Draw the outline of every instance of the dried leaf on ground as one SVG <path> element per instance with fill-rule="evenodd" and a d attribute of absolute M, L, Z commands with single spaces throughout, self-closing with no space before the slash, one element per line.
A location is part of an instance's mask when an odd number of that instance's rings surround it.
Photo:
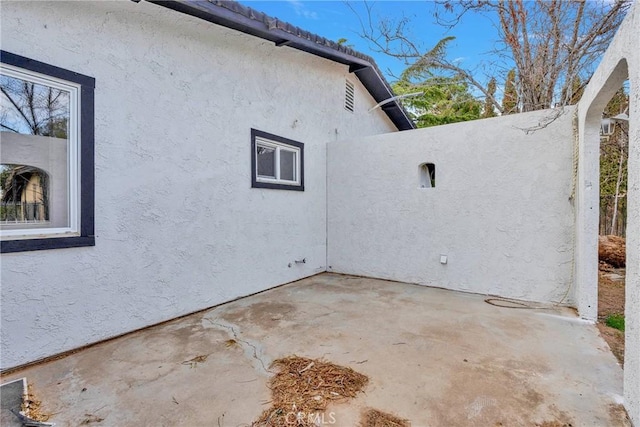
<path fill-rule="evenodd" d="M 186 361 L 182 362 L 183 365 L 189 365 L 191 369 L 197 367 L 198 363 L 202 363 L 206 361 L 208 357 L 208 355 L 200 355 Z"/>
<path fill-rule="evenodd" d="M 104 419 L 104 418 L 91 414 L 85 414 L 85 419 L 79 424 L 82 425 L 89 425 L 93 423 L 99 423 L 105 420 Z"/>
<path fill-rule="evenodd" d="M 41 405 L 41 401 L 36 398 L 33 391 L 31 384 L 28 384 L 26 396 L 24 396 L 23 401 L 21 407 L 21 412 L 26 416 L 33 420 L 41 422 L 47 422 L 50 418 L 52 414 L 47 414 L 42 412 Z"/>
<path fill-rule="evenodd" d="M 408 420 L 400 418 L 394 415 L 382 412 L 376 409 L 368 409 L 363 412 L 361 419 L 360 427 L 410 427 L 410 424 Z"/>

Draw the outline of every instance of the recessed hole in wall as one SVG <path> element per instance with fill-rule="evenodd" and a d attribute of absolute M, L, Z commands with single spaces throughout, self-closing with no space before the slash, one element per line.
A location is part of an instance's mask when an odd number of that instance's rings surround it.
<path fill-rule="evenodd" d="M 435 187 L 435 163 L 424 163 L 419 166 L 419 188 L 431 188 Z"/>

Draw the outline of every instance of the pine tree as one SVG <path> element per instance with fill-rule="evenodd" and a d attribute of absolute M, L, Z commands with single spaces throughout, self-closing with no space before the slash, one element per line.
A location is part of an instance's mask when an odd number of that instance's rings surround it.
<path fill-rule="evenodd" d="M 486 118 L 495 117 L 496 115 L 494 108 L 493 100 L 490 98 L 494 98 L 496 90 L 497 84 L 496 79 L 492 77 L 487 86 L 488 97 L 486 95 L 482 118 Z"/>
<path fill-rule="evenodd" d="M 516 86 L 516 74 L 515 69 L 511 69 L 508 74 L 507 77 L 504 90 L 504 94 L 502 104 L 503 114 L 512 114 L 517 113 L 518 97 Z"/>

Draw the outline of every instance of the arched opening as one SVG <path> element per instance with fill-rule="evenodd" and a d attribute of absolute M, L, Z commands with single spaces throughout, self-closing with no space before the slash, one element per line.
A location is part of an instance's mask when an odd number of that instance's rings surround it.
<path fill-rule="evenodd" d="M 31 224 L 44 224 L 50 221 L 50 179 L 48 174 L 43 170 L 34 166 L 18 164 L 0 164 L 0 221 L 5 228 L 14 224 L 22 226 L 26 223 Z"/>
<path fill-rule="evenodd" d="M 627 43 L 633 43 L 631 38 L 627 39 L 620 37 L 617 44 L 609 48 L 610 55 L 606 56 L 591 80 L 579 104 L 579 115 L 578 126 L 579 144 L 576 211 L 575 280 L 576 287 L 575 298 L 581 317 L 595 321 L 598 316 L 598 236 L 600 225 L 600 131 L 604 112 L 610 100 L 628 79 L 628 95 L 630 99 L 625 130 L 628 134 L 627 145 L 628 190 L 625 195 L 627 210 L 625 229 L 626 245 L 626 259 L 636 261 L 626 263 L 626 276 L 624 282 L 625 304 L 624 405 L 633 423 L 640 422 L 640 267 L 637 261 L 640 257 L 640 138 L 638 94 L 640 90 L 640 79 L 634 67 L 630 74 L 627 60 L 618 56 L 621 52 L 632 52 L 627 47 Z M 639 65 L 637 55 L 632 54 L 631 65 L 635 67 Z"/>
<path fill-rule="evenodd" d="M 599 88 L 589 85 L 579 104 L 580 123 L 579 128 L 579 140 L 580 144 L 578 166 L 576 212 L 576 232 L 575 260 L 576 301 L 580 315 L 584 318 L 596 321 L 598 316 L 598 243 L 600 216 L 600 147 L 603 124 L 603 114 L 610 100 L 623 85 L 628 77 L 628 67 L 625 59 L 620 59 Z"/>
<path fill-rule="evenodd" d="M 422 163 L 419 167 L 419 188 L 434 188 L 436 181 L 436 169 L 434 163 Z"/>
<path fill-rule="evenodd" d="M 603 337 L 620 363 L 624 364 L 625 325 L 626 231 L 628 172 L 627 174 L 629 139 L 629 86 L 627 80 L 615 93 L 604 108 L 601 124 L 599 159 L 599 182 L 598 267 L 598 327 Z"/>

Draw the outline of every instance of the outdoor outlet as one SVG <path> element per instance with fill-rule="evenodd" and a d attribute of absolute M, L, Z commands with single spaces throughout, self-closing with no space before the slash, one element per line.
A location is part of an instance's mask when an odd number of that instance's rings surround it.
<path fill-rule="evenodd" d="M 447 255 L 440 255 L 440 263 L 443 264 L 447 264 L 447 260 L 448 261 Z"/>

